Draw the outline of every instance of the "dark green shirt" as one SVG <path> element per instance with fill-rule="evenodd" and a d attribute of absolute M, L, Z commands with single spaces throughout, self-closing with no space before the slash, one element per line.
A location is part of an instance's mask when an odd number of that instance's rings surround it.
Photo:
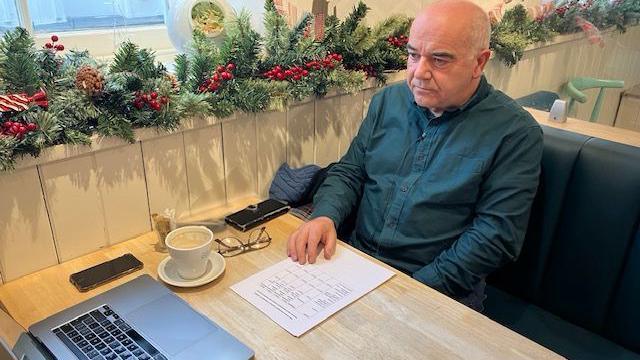
<path fill-rule="evenodd" d="M 313 217 L 328 216 L 338 227 L 352 212 L 357 211 L 355 227 L 348 241 L 357 248 L 411 275 L 416 279 L 450 296 L 466 296 L 483 277 L 518 256 L 522 246 L 532 201 L 537 190 L 543 146 L 541 128 L 533 118 L 510 98 L 487 83 L 484 76 L 475 94 L 462 108 L 447 112 L 436 118 L 427 110 L 417 105 L 406 83 L 388 86 L 373 97 L 367 115 L 344 157 L 330 170 L 327 178 L 315 196 Z"/>

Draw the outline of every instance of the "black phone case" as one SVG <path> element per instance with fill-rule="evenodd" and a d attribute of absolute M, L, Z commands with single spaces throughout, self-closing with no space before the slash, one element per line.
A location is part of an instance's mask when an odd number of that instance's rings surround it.
<path fill-rule="evenodd" d="M 107 261 L 70 275 L 69 280 L 80 292 L 85 292 L 95 288 L 98 286 L 106 283 L 143 268 L 143 263 L 130 253 L 127 253 L 118 258 Z M 122 270 L 111 275 L 100 281 L 84 284 L 82 284 L 82 279 L 92 272 L 99 271 L 108 271 L 106 270 L 102 270 L 106 265 L 125 260 L 131 262 L 131 264 Z"/>
<path fill-rule="evenodd" d="M 289 211 L 290 206 L 280 201 L 273 199 L 268 199 L 255 205 L 255 208 L 248 207 L 235 213 L 229 215 L 225 217 L 225 221 L 232 226 L 244 232 L 285 213 Z"/>

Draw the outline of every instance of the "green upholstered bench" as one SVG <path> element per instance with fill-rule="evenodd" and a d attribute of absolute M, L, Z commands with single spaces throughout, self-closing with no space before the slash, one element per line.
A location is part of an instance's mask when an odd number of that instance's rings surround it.
<path fill-rule="evenodd" d="M 518 260 L 489 276 L 485 314 L 496 321 L 570 359 L 640 359 L 640 148 L 625 145 L 551 128 L 543 127 L 545 146 L 542 163 L 541 183 L 533 207 L 526 239 Z"/>

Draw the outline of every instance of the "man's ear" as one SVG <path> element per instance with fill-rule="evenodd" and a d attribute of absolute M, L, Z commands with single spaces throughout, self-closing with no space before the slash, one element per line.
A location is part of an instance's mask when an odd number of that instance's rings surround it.
<path fill-rule="evenodd" d="M 474 61 L 474 63 L 473 78 L 477 78 L 481 76 L 486 65 L 489 59 L 491 54 L 491 50 L 487 49 L 485 49 L 480 52 L 479 52 Z"/>

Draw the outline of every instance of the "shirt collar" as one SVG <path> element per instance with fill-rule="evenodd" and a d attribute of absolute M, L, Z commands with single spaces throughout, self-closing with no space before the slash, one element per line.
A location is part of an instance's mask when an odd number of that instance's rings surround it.
<path fill-rule="evenodd" d="M 472 107 L 478 103 L 485 98 L 488 94 L 490 90 L 490 86 L 487 81 L 483 74 L 477 89 L 467 102 L 466 102 L 458 108 L 450 110 L 445 110 L 443 114 L 448 113 L 456 113 L 460 111 L 464 111 Z M 434 114 L 429 109 L 421 107 L 416 103 L 412 93 L 408 85 L 407 84 L 408 94 L 410 97 L 412 104 L 422 110 L 427 116 L 429 120 L 438 117 Z"/>

